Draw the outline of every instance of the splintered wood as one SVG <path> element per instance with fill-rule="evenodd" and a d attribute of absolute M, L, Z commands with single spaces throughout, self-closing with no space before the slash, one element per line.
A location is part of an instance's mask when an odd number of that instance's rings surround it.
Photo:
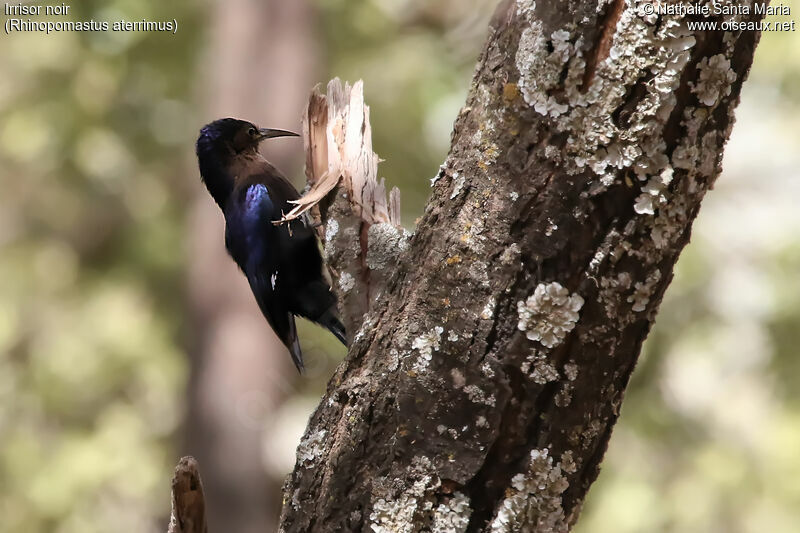
<path fill-rule="evenodd" d="M 352 86 L 336 78 L 328 83 L 326 95 L 321 94 L 318 86 L 312 94 L 303 120 L 303 130 L 306 152 L 306 176 L 310 187 L 307 193 L 293 204 L 297 206 L 282 218 L 279 223 L 295 220 L 317 205 L 338 185 L 342 186 L 349 199 L 353 213 L 369 225 L 380 223 L 388 223 L 400 228 L 400 196 L 398 188 L 394 188 L 388 201 L 384 181 L 377 181 L 377 169 L 380 158 L 373 152 L 368 106 L 364 105 L 363 82 L 359 81 Z"/>
<path fill-rule="evenodd" d="M 205 512 L 205 499 L 197 461 L 192 457 L 188 456 L 182 458 L 176 467 L 172 482 L 172 509 L 168 533 L 208 533 Z"/>

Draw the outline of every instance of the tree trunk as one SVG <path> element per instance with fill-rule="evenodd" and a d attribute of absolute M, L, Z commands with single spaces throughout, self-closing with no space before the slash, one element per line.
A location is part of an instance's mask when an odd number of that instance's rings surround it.
<path fill-rule="evenodd" d="M 190 224 L 193 239 L 190 268 L 190 301 L 194 318 L 191 354 L 192 370 L 184 452 L 196 456 L 202 466 L 208 499 L 208 521 L 211 531 L 233 531 L 239 533 L 259 533 L 278 521 L 279 482 L 269 478 L 264 466 L 264 426 L 291 391 L 297 374 L 281 342 L 275 337 L 258 308 L 246 280 L 224 250 L 224 218 L 203 189 L 195 168 L 197 195 Z M 315 76 L 315 41 L 312 10 L 308 1 L 265 1 L 237 0 L 216 3 L 212 18 L 209 50 L 213 52 L 203 64 L 201 80 L 207 111 L 205 122 L 228 116 L 243 118 L 267 126 L 294 129 L 308 94 L 296 88 L 312 86 Z M 290 169 L 289 153 L 297 151 L 297 146 L 277 141 L 269 145 L 271 160 L 286 171 Z"/>
<path fill-rule="evenodd" d="M 297 465 L 286 485 L 281 525 L 285 532 L 328 531 L 567 531 L 576 521 L 587 490 L 596 477 L 631 374 L 702 199 L 720 171 L 721 156 L 759 35 L 758 31 L 691 31 L 687 23 L 701 17 L 648 16 L 630 0 L 590 1 L 503 1 L 497 12 L 466 103 L 455 124 L 451 152 L 438 177 L 424 215 L 409 243 L 387 223 L 364 216 L 346 175 L 321 215 L 327 224 L 326 252 L 343 300 L 353 340 L 348 358 L 338 367 L 298 449 Z M 736 14 L 707 20 L 758 21 L 757 14 Z M 334 85 L 331 106 L 343 105 Z"/>

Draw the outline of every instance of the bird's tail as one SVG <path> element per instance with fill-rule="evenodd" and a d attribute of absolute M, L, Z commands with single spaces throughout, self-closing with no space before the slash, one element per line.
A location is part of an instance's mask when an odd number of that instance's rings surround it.
<path fill-rule="evenodd" d="M 298 337 L 294 316 L 289 313 L 289 333 L 286 344 L 295 365 L 299 372 L 302 374 L 304 373 L 304 366 L 303 359 Z"/>
<path fill-rule="evenodd" d="M 348 347 L 345 327 L 336 314 L 335 307 L 332 307 L 325 312 L 317 321 L 319 324 L 327 329 L 346 347 Z"/>

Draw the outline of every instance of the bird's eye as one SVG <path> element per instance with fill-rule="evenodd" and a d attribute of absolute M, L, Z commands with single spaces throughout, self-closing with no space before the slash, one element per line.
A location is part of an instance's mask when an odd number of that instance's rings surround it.
<path fill-rule="evenodd" d="M 248 134 L 251 136 L 255 137 L 258 133 L 258 132 L 255 128 L 251 127 L 248 131 Z"/>

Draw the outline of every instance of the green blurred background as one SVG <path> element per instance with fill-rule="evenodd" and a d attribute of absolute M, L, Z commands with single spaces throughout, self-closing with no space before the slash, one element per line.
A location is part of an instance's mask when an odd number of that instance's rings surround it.
<path fill-rule="evenodd" d="M 182 452 L 198 455 L 208 487 L 213 531 L 271 531 L 280 507 L 279 485 L 292 466 L 298 438 L 343 350 L 326 333 L 303 324 L 301 333 L 311 376 L 300 380 L 259 314 L 240 277 L 222 250 L 222 219 L 203 191 L 194 165 L 193 143 L 199 126 L 221 115 L 245 116 L 266 126 L 298 128 L 302 105 L 312 85 L 335 76 L 365 80 L 382 176 L 402 189 L 406 226 L 421 214 L 432 178 L 447 152 L 451 125 L 464 98 L 495 2 L 488 0 L 255 0 L 209 1 L 113 0 L 72 5 L 72 20 L 179 20 L 178 33 L 18 34 L 0 36 L 0 533 L 165 531 L 172 468 Z M 704 206 L 632 383 L 599 480 L 585 505 L 579 532 L 800 532 L 800 104 L 800 34 L 764 34 L 725 155 L 724 172 Z M 266 151 L 302 185 L 300 145 L 276 140 Z"/>

